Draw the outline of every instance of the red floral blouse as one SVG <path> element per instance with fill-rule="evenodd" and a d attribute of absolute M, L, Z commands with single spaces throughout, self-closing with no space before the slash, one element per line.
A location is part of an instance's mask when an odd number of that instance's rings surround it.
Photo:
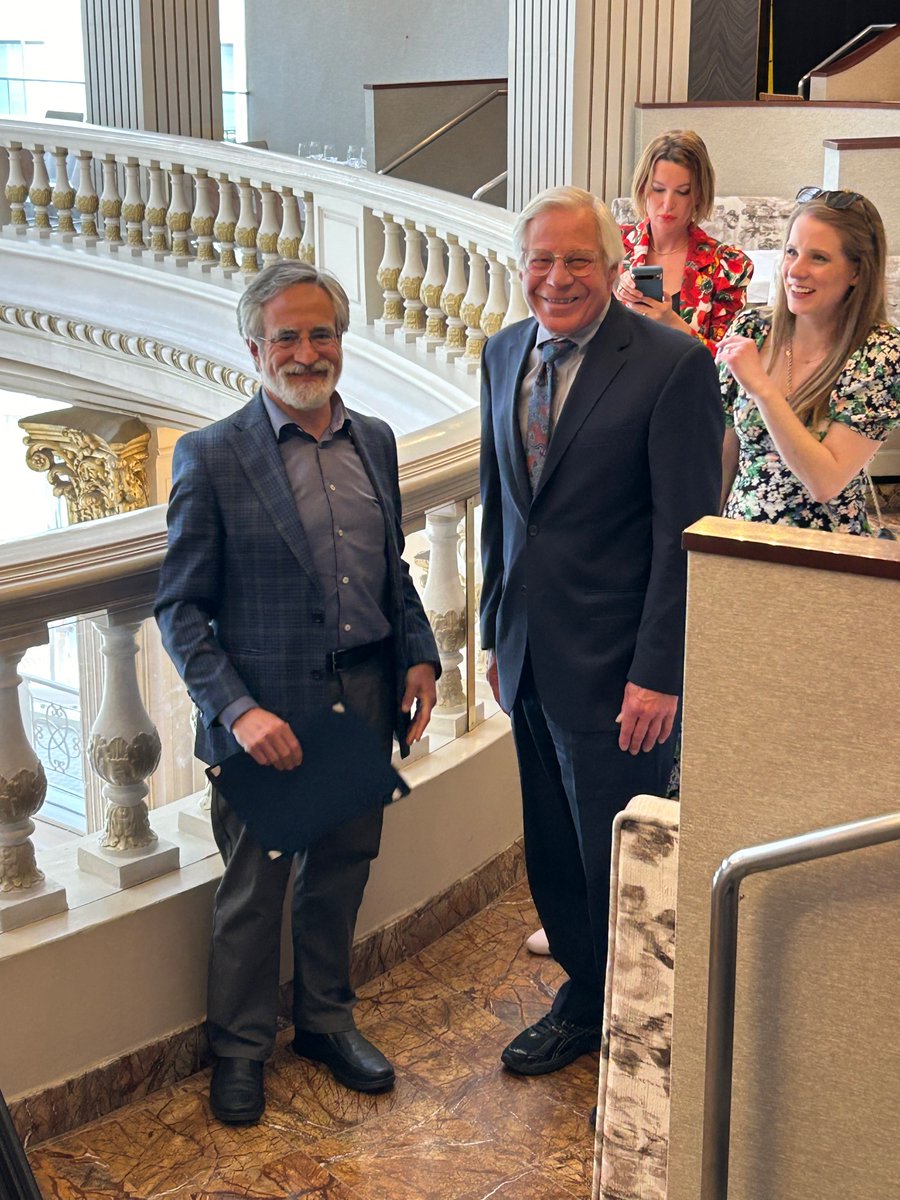
<path fill-rule="evenodd" d="M 745 305 L 746 288 L 753 274 L 753 265 L 750 259 L 738 248 L 717 241 L 694 224 L 688 229 L 689 239 L 680 296 L 679 315 L 688 325 L 692 334 L 704 343 L 713 354 L 732 321 Z M 621 270 L 644 264 L 650 249 L 650 227 L 648 219 L 634 225 L 620 225 L 625 252 Z"/>

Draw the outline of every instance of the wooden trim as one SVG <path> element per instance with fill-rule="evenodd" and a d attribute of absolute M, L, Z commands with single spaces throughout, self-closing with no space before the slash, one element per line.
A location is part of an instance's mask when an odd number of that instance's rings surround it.
<path fill-rule="evenodd" d="M 900 36 L 900 23 L 892 29 L 883 31 L 878 35 L 848 55 L 820 69 L 810 73 L 810 78 L 820 78 L 834 76 L 861 63 L 882 49 L 891 42 Z"/>
<path fill-rule="evenodd" d="M 394 90 L 433 87 L 466 86 L 488 85 L 499 86 L 507 86 L 508 80 L 505 76 L 501 78 L 472 79 L 437 80 L 389 83 L 368 83 L 363 85 L 364 90 Z"/>
<path fill-rule="evenodd" d="M 879 138 L 846 138 L 826 139 L 822 142 L 824 147 L 841 151 L 860 150 L 900 149 L 900 137 L 881 137 Z"/>
<path fill-rule="evenodd" d="M 738 521 L 716 517 L 705 517 L 683 533 L 682 545 L 687 551 L 777 563 L 784 566 L 799 567 L 890 579 L 900 581 L 900 542 L 795 528 L 790 526 Z"/>
<path fill-rule="evenodd" d="M 752 109 L 785 107 L 796 108 L 796 102 L 774 100 L 765 102 L 753 101 L 702 101 L 654 102 L 637 102 L 634 107 L 643 110 L 656 110 L 661 109 L 676 110 L 740 108 Z M 812 101 L 803 101 L 806 106 L 818 108 L 900 110 L 900 102 Z"/>

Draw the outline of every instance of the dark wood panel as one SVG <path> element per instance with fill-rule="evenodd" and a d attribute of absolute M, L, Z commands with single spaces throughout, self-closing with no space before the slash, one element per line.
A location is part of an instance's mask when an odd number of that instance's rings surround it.
<path fill-rule="evenodd" d="M 760 0 L 732 0 L 727 5 L 718 0 L 694 0 L 691 9 L 691 22 L 688 96 L 691 101 L 714 100 L 753 100 L 757 94 Z"/>

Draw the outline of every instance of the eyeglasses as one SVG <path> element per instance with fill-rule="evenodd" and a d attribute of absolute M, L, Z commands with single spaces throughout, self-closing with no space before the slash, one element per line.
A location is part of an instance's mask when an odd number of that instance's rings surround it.
<path fill-rule="evenodd" d="M 828 207 L 835 210 L 843 210 L 849 208 L 858 201 L 864 198 L 861 194 L 852 191 L 836 190 L 826 190 L 813 186 L 807 186 L 800 189 L 795 198 L 798 203 L 804 203 L 819 199 Z"/>
<path fill-rule="evenodd" d="M 548 276 L 557 260 L 562 262 L 567 272 L 574 277 L 589 275 L 594 269 L 600 259 L 599 255 L 586 252 L 579 252 L 566 255 L 555 255 L 545 251 L 529 251 L 522 256 L 523 267 L 528 273 L 540 277 Z"/>
<path fill-rule="evenodd" d="M 294 330 L 283 330 L 275 336 L 270 338 L 262 335 L 253 335 L 253 341 L 267 342 L 283 350 L 292 350 L 302 343 L 304 339 L 309 341 L 310 345 L 317 350 L 325 350 L 329 348 L 339 340 L 338 334 L 332 330 L 318 329 L 307 334 Z"/>

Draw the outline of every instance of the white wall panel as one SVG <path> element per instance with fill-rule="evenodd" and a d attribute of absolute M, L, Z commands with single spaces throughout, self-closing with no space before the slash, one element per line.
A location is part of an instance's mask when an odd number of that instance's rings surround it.
<path fill-rule="evenodd" d="M 633 161 L 633 107 L 636 102 L 668 102 L 686 99 L 689 56 L 690 0 L 512 0 L 510 7 L 511 118 L 510 125 L 510 194 L 512 207 L 519 208 L 544 187 L 570 183 L 588 188 L 608 200 L 629 190 Z"/>

